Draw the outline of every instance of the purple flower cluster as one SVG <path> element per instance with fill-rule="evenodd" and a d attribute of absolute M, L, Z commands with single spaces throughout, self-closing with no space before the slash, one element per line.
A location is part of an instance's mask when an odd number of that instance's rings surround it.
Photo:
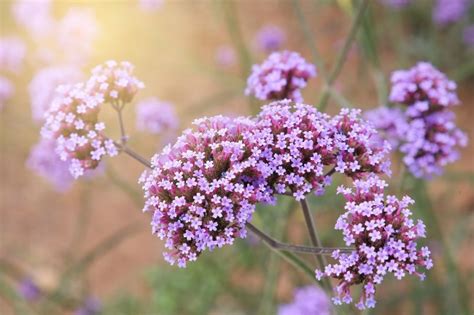
<path fill-rule="evenodd" d="M 405 116 L 406 124 L 399 122 L 398 136 L 400 137 L 400 150 L 404 155 L 404 162 L 415 177 L 429 178 L 434 175 L 442 174 L 443 167 L 459 158 L 458 146 L 467 146 L 467 136 L 455 126 L 455 115 L 450 111 L 450 107 L 460 104 L 456 92 L 456 84 L 427 62 L 420 62 L 411 69 L 395 71 L 392 75 L 392 89 L 390 95 L 390 101 L 406 105 Z M 393 120 L 400 117 L 392 117 Z"/>
<path fill-rule="evenodd" d="M 298 288 L 294 291 L 294 299 L 291 304 L 281 305 L 278 310 L 278 315 L 331 315 L 331 308 L 330 301 L 327 295 L 320 287 L 311 285 L 309 286 Z"/>
<path fill-rule="evenodd" d="M 166 241 L 165 246 L 170 251 L 164 254 L 165 259 L 172 264 L 176 263 L 181 267 L 185 267 L 188 261 L 194 261 L 206 249 L 212 249 L 233 243 L 236 237 L 245 237 L 246 233 L 245 224 L 251 217 L 257 202 L 270 200 L 264 182 L 258 180 L 261 176 L 258 166 L 258 151 L 255 147 L 252 131 L 255 127 L 255 123 L 249 119 L 241 118 L 233 119 L 221 116 L 199 119 L 194 122 L 195 130 L 186 130 L 173 146 L 167 146 L 161 154 L 155 155 L 152 159 L 153 171 L 144 172 L 140 180 L 143 185 L 146 200 L 144 210 L 154 211 L 152 222 L 153 232 Z"/>
<path fill-rule="evenodd" d="M 113 141 L 104 135 L 105 124 L 98 119 L 100 108 L 104 103 L 110 103 L 115 105 L 128 103 L 143 84 L 137 78 L 132 75 L 132 66 L 126 62 L 118 63 L 114 61 L 108 61 L 105 65 L 95 68 L 91 77 L 87 82 L 60 86 L 57 90 L 57 94 L 45 116 L 45 123 L 42 129 L 42 134 L 44 138 L 55 140 L 56 146 L 55 150 L 61 160 L 69 162 L 69 169 L 73 177 L 77 178 L 83 175 L 85 171 L 95 169 L 105 155 L 114 156 L 118 154 L 117 148 Z"/>
<path fill-rule="evenodd" d="M 242 118 L 231 119 L 220 116 L 198 120 L 194 123 L 197 130 L 186 130 L 173 146 L 169 146 L 152 159 L 153 171 L 144 173 L 140 181 L 143 185 L 146 201 L 144 210 L 155 211 L 152 222 L 153 230 L 161 239 L 166 239 L 166 247 L 171 251 L 165 254 L 166 260 L 184 267 L 187 261 L 194 261 L 202 251 L 232 243 L 235 237 L 245 237 L 245 224 L 251 217 L 257 202 L 273 203 L 277 194 L 291 193 L 298 201 L 311 192 L 321 193 L 330 182 L 330 173 L 339 172 L 353 178 L 359 178 L 365 174 L 388 173 L 388 163 L 384 158 L 389 148 L 388 143 L 382 146 L 371 140 L 376 131 L 364 125 L 357 110 L 344 110 L 333 118 L 319 112 L 311 106 L 302 104 L 290 105 L 289 99 L 263 106 L 261 114 L 254 119 Z"/>
<path fill-rule="evenodd" d="M 433 10 L 433 20 L 439 25 L 445 25 L 456 22 L 462 18 L 467 11 L 471 3 L 470 0 L 437 0 L 435 6 Z"/>
<path fill-rule="evenodd" d="M 410 218 L 412 213 L 407 207 L 415 201 L 406 196 L 399 200 L 394 196 L 384 196 L 384 189 L 388 184 L 376 176 L 370 176 L 365 179 L 354 181 L 354 190 L 340 186 L 337 192 L 344 195 L 347 201 L 345 208 L 346 212 L 340 216 L 336 224 L 335 228 L 343 232 L 345 242 L 347 246 L 355 246 L 355 251 L 349 254 L 341 253 L 337 250 L 333 254 L 333 258 L 338 260 L 337 264 L 326 265 L 324 272 L 316 269 L 316 276 L 319 280 L 323 277 L 332 277 L 340 280 L 336 290 L 336 295 L 333 299 L 335 304 L 352 303 L 351 286 L 362 284 L 362 292 L 359 302 L 355 305 L 360 309 L 375 307 L 375 299 L 376 285 L 380 284 L 387 273 L 393 273 L 397 279 L 401 279 L 407 274 L 414 274 L 423 279 L 425 275 L 417 271 L 417 267 L 431 268 L 433 264 L 428 247 L 417 248 L 416 240 L 425 237 L 425 226 L 421 220 L 416 222 Z"/>
<path fill-rule="evenodd" d="M 451 107 L 459 104 L 459 100 L 456 93 L 456 83 L 448 79 L 445 75 L 430 64 L 426 62 L 419 62 L 413 67 L 407 70 L 398 70 L 393 72 L 391 78 L 392 85 L 389 100 L 396 103 L 401 103 L 412 107 L 413 114 L 424 112 L 435 109 L 434 107 Z"/>
<path fill-rule="evenodd" d="M 0 111 L 5 106 L 7 102 L 13 95 L 14 91 L 14 87 L 10 80 L 1 76 L 0 77 Z"/>
<path fill-rule="evenodd" d="M 286 39 L 285 33 L 280 27 L 273 25 L 268 25 L 261 28 L 256 35 L 256 43 L 259 49 L 265 53 L 269 53 L 281 49 L 282 45 Z"/>
<path fill-rule="evenodd" d="M 70 66 L 54 66 L 45 68 L 37 72 L 30 83 L 28 89 L 29 91 L 33 120 L 38 121 L 43 121 L 45 113 L 46 113 L 54 99 L 56 89 L 59 85 L 76 83 L 80 82 L 83 77 L 82 73 L 78 68 Z"/>
<path fill-rule="evenodd" d="M 261 65 L 253 65 L 252 72 L 247 81 L 247 87 L 245 91 L 246 95 L 253 95 L 257 98 L 263 100 L 275 100 L 290 99 L 296 102 L 301 102 L 303 99 L 300 90 L 306 86 L 309 79 L 316 76 L 316 67 L 305 60 L 298 53 L 289 51 L 273 52 Z"/>
<path fill-rule="evenodd" d="M 173 131 L 177 129 L 178 125 L 178 118 L 173 107 L 170 103 L 163 102 L 155 98 L 149 98 L 138 103 L 136 107 L 136 123 L 137 129 L 155 134 Z"/>
<path fill-rule="evenodd" d="M 266 165 L 267 181 L 274 192 L 279 194 L 290 193 L 298 200 L 303 199 L 309 192 L 314 191 L 318 194 L 323 194 L 325 186 L 329 185 L 331 181 L 331 173 L 335 171 L 356 178 L 365 173 L 384 173 L 389 171 L 389 164 L 383 159 L 390 148 L 386 142 L 385 146 L 378 146 L 371 138 L 375 135 L 375 130 L 369 127 L 359 118 L 360 110 L 342 110 L 340 114 L 332 118 L 325 114 L 318 112 L 313 106 L 301 104 L 291 105 L 289 100 L 283 100 L 263 107 L 257 119 L 256 137 L 258 146 L 262 151 L 260 159 Z"/>

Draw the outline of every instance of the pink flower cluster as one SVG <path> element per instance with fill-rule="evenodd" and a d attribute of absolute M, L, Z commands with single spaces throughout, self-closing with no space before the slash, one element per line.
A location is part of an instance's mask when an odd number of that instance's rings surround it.
<path fill-rule="evenodd" d="M 12 72 L 17 73 L 22 69 L 25 56 L 26 52 L 26 45 L 20 38 L 12 36 L 0 38 L 0 70 L 4 71 L 8 71 Z"/>
<path fill-rule="evenodd" d="M 144 173 L 141 179 L 146 198 L 145 209 L 154 211 L 152 223 L 154 233 L 166 241 L 166 247 L 171 251 L 164 255 L 170 263 L 178 262 L 178 266 L 185 266 L 187 261 L 195 260 L 202 251 L 232 243 L 235 237 L 245 237 L 245 223 L 250 219 L 257 202 L 273 202 L 277 194 L 290 193 L 299 200 L 312 191 L 322 193 L 325 186 L 330 183 L 330 174 L 335 171 L 343 173 L 353 178 L 358 178 L 364 174 L 388 173 L 388 165 L 384 158 L 388 149 L 371 141 L 374 131 L 364 126 L 358 111 L 343 110 L 340 114 L 332 118 L 308 105 L 299 104 L 291 105 L 289 99 L 264 106 L 261 114 L 254 119 L 242 118 L 231 119 L 220 116 L 195 121 L 197 131 L 187 130 L 173 146 L 169 146 L 152 160 L 153 171 Z"/>
<path fill-rule="evenodd" d="M 335 304 L 352 303 L 351 286 L 362 284 L 362 292 L 359 302 L 355 305 L 360 309 L 375 307 L 375 298 L 376 286 L 382 282 L 386 274 L 393 273 L 397 279 L 401 279 L 407 274 L 414 274 L 423 279 L 425 275 L 417 271 L 418 267 L 432 268 L 432 263 L 428 247 L 417 248 L 416 240 L 425 237 L 425 226 L 421 220 L 416 222 L 410 218 L 412 213 L 407 207 L 415 201 L 406 196 L 399 200 L 394 196 L 384 196 L 384 189 L 388 184 L 376 176 L 370 176 L 363 180 L 355 180 L 354 185 L 355 189 L 339 187 L 337 192 L 344 195 L 347 201 L 345 208 L 346 212 L 340 216 L 336 224 L 335 228 L 343 232 L 345 242 L 347 246 L 355 246 L 355 251 L 349 254 L 341 253 L 337 250 L 333 254 L 333 258 L 338 260 L 338 263 L 326 266 L 324 272 L 316 269 L 316 276 L 319 280 L 323 277 L 332 277 L 340 280 L 336 290 L 336 297 L 332 298 Z"/>
<path fill-rule="evenodd" d="M 265 183 L 259 180 L 261 176 L 258 166 L 258 150 L 253 148 L 255 140 L 252 131 L 255 127 L 255 123 L 249 119 L 241 118 L 233 119 L 220 116 L 200 119 L 194 122 L 195 130 L 186 130 L 173 146 L 167 146 L 161 154 L 155 155 L 152 159 L 153 171 L 144 172 L 140 180 L 143 185 L 146 200 L 144 211 L 154 211 L 152 222 L 153 232 L 166 241 L 165 246 L 170 251 L 164 254 L 165 259 L 172 264 L 176 263 L 181 267 L 185 267 L 188 261 L 194 261 L 206 249 L 212 249 L 233 243 L 235 238 L 246 236 L 245 224 L 251 217 L 257 202 L 270 200 Z"/>
<path fill-rule="evenodd" d="M 245 95 L 253 95 L 257 98 L 263 100 L 275 100 L 290 99 L 296 102 L 301 102 L 303 99 L 300 90 L 306 86 L 309 79 L 316 76 L 316 67 L 305 60 L 298 53 L 289 51 L 273 52 L 261 65 L 253 65 L 252 72 L 247 81 L 247 87 L 245 91 Z"/>
<path fill-rule="evenodd" d="M 343 109 L 340 114 L 332 118 L 325 114 L 318 112 L 313 106 L 301 104 L 290 105 L 290 101 L 286 100 L 273 103 L 263 107 L 257 119 L 256 139 L 260 149 L 262 150 L 261 161 L 266 164 L 267 181 L 274 191 L 279 194 L 290 193 L 298 200 L 302 199 L 310 192 L 314 191 L 318 194 L 323 194 L 325 186 L 330 185 L 332 172 L 336 171 L 356 179 L 364 173 L 389 173 L 389 163 L 383 159 L 390 149 L 388 143 L 381 145 L 371 140 L 376 132 L 365 124 L 360 118 L 360 111 Z"/>
<path fill-rule="evenodd" d="M 42 129 L 42 137 L 49 139 L 54 139 L 56 144 L 56 152 L 62 160 L 69 162 L 69 169 L 73 177 L 77 178 L 83 175 L 85 171 L 97 168 L 102 158 L 107 155 L 114 156 L 118 154 L 117 148 L 113 141 L 104 135 L 105 124 L 98 119 L 100 108 L 104 103 L 119 103 L 124 104 L 129 102 L 137 91 L 143 84 L 131 74 L 131 67 L 129 63 L 118 63 L 110 60 L 104 66 L 100 66 L 93 71 L 93 75 L 87 82 L 60 86 L 57 90 L 57 95 L 45 116 L 45 123 Z"/>
<path fill-rule="evenodd" d="M 390 101 L 407 105 L 404 115 L 404 120 L 398 115 L 393 115 L 386 120 L 392 122 L 380 127 L 386 131 L 389 137 L 399 137 L 400 144 L 399 149 L 404 155 L 404 162 L 414 176 L 418 177 L 429 178 L 435 175 L 440 175 L 446 165 L 453 162 L 459 158 L 458 147 L 467 146 L 467 136 L 455 126 L 455 115 L 450 111 L 451 107 L 460 104 L 456 92 L 456 84 L 435 68 L 430 63 L 420 62 L 411 69 L 395 71 L 392 76 L 392 89 L 390 95 Z M 395 130 L 390 126 L 395 124 Z M 396 110 L 390 110 L 392 114 Z"/>
<path fill-rule="evenodd" d="M 122 104 L 130 102 L 138 91 L 140 89 L 144 88 L 144 84 L 133 75 L 133 65 L 127 61 L 117 62 L 113 60 L 110 60 L 96 67 L 92 71 L 92 75 L 88 82 L 88 84 L 93 92 L 100 94 L 103 96 L 105 102 L 113 104 Z"/>

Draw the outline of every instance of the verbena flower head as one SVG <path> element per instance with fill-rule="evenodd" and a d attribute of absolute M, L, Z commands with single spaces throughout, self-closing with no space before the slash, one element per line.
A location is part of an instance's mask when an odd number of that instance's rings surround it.
<path fill-rule="evenodd" d="M 264 52 L 269 53 L 281 49 L 282 46 L 286 38 L 285 32 L 279 27 L 274 25 L 266 25 L 259 30 L 256 36 L 256 43 L 259 49 Z"/>
<path fill-rule="evenodd" d="M 178 126 L 178 118 L 172 104 L 158 100 L 157 98 L 149 98 L 138 103 L 136 107 L 136 128 L 142 131 L 147 131 L 154 134 L 158 134 L 175 131 Z"/>
<path fill-rule="evenodd" d="M 381 139 L 387 140 L 393 148 L 397 148 L 401 141 L 403 137 L 405 137 L 408 127 L 407 119 L 404 112 L 398 108 L 390 108 L 382 106 L 375 109 L 368 111 L 364 113 L 364 118 L 371 123 L 378 132 Z"/>
<path fill-rule="evenodd" d="M 37 300 L 41 297 L 41 290 L 33 280 L 29 278 L 25 278 L 21 280 L 21 281 L 18 285 L 17 290 L 18 294 L 24 299 L 29 302 L 33 302 Z"/>
<path fill-rule="evenodd" d="M 347 201 L 345 208 L 346 212 L 340 216 L 336 224 L 335 228 L 343 232 L 345 242 L 347 246 L 355 247 L 355 251 L 349 254 L 342 253 L 335 251 L 332 257 L 339 262 L 325 266 L 324 272 L 316 269 L 316 276 L 319 280 L 322 276 L 340 279 L 335 291 L 337 296 L 333 298 L 335 304 L 352 303 L 351 286 L 362 285 L 362 294 L 356 306 L 360 309 L 375 307 L 375 299 L 376 285 L 380 284 L 388 273 L 392 273 L 397 279 L 401 279 L 408 274 L 415 274 L 424 280 L 424 274 L 418 271 L 419 267 L 431 268 L 433 266 L 428 247 L 417 248 L 416 240 L 425 237 L 425 225 L 419 220 L 415 222 L 411 217 L 411 212 L 408 208 L 414 201 L 406 195 L 400 201 L 394 196 L 384 196 L 384 189 L 388 184 L 376 176 L 370 176 L 366 179 L 354 181 L 355 189 L 339 187 L 337 192 L 343 194 Z"/>
<path fill-rule="evenodd" d="M 99 107 L 104 103 L 103 95 L 95 93 L 83 83 L 79 83 L 74 85 L 66 85 L 60 86 L 57 90 L 57 95 L 46 114 L 45 124 L 42 129 L 42 137 L 49 139 L 54 139 L 56 144 L 56 153 L 59 155 L 60 159 L 69 163 L 69 169 L 73 177 L 77 178 L 84 175 L 85 171 L 97 168 L 102 158 L 107 155 L 114 156 L 118 154 L 117 148 L 112 140 L 106 138 L 104 134 L 105 124 L 98 120 Z"/>
<path fill-rule="evenodd" d="M 10 36 L 6 37 L 0 38 L 0 70 L 4 71 L 8 71 L 16 73 L 20 72 L 22 68 L 24 59 L 26 52 L 26 45 L 21 39 L 17 37 Z"/>
<path fill-rule="evenodd" d="M 152 228 L 159 238 L 166 240 L 165 245 L 169 251 L 163 255 L 170 264 L 176 263 L 181 267 L 185 267 L 188 261 L 194 261 L 206 249 L 212 249 L 233 243 L 235 238 L 244 238 L 246 234 L 245 224 L 251 217 L 257 202 L 271 202 L 264 180 L 260 180 L 261 176 L 258 161 L 259 151 L 254 144 L 255 140 L 251 131 L 255 128 L 255 122 L 245 118 L 234 119 L 218 116 L 200 119 L 194 122 L 195 130 L 187 129 L 173 146 L 168 145 L 163 151 L 152 158 L 152 171 L 144 172 L 140 180 L 143 185 L 146 200 L 144 211 L 153 211 Z"/>
<path fill-rule="evenodd" d="M 433 19 L 437 24 L 441 26 L 456 22 L 461 19 L 466 12 L 467 12 L 470 5 L 470 0 L 437 0 L 435 6 L 433 10 Z"/>
<path fill-rule="evenodd" d="M 463 35 L 463 39 L 465 44 L 470 47 L 474 47 L 474 24 L 471 24 L 464 28 Z"/>
<path fill-rule="evenodd" d="M 1 76 L 0 77 L 0 110 L 2 110 L 4 106 L 5 106 L 7 102 L 13 95 L 15 90 L 13 85 L 10 80 Z"/>
<path fill-rule="evenodd" d="M 448 79 L 444 74 L 427 62 L 419 62 L 413 67 L 407 70 L 400 70 L 394 71 L 391 77 L 392 86 L 389 99 L 391 102 L 400 103 L 411 106 L 414 105 L 416 109 L 420 112 L 428 111 L 436 107 L 451 107 L 459 104 L 459 100 L 456 93 L 456 83 Z"/>
<path fill-rule="evenodd" d="M 401 123 L 401 119 L 392 115 L 393 119 L 397 119 L 402 130 L 398 134 L 400 141 L 399 149 L 404 155 L 404 162 L 414 176 L 428 179 L 435 175 L 440 175 L 446 165 L 453 162 L 459 158 L 458 148 L 467 145 L 467 136 L 455 126 L 455 115 L 450 111 L 450 107 L 458 105 L 459 101 L 456 91 L 456 84 L 448 79 L 445 75 L 428 63 L 421 62 L 411 69 L 395 71 L 392 76 L 392 89 L 390 95 L 390 101 L 406 105 L 404 113 L 406 124 Z"/>
<path fill-rule="evenodd" d="M 117 62 L 113 60 L 109 60 L 103 64 L 98 66 L 93 69 L 91 77 L 88 82 L 88 85 L 93 92 L 102 94 L 105 102 L 110 103 L 129 103 L 138 91 L 140 89 L 144 88 L 144 84 L 133 75 L 133 65 L 127 61 Z"/>
<path fill-rule="evenodd" d="M 331 315 L 331 306 L 330 301 L 328 297 L 324 291 L 318 286 L 311 285 L 306 287 L 297 288 L 294 292 L 294 300 L 289 304 L 279 306 L 278 315 Z"/>
<path fill-rule="evenodd" d="M 332 118 L 326 114 L 318 112 L 313 106 L 301 104 L 291 105 L 291 101 L 286 100 L 276 102 L 262 107 L 262 111 L 257 118 L 256 139 L 258 145 L 262 152 L 260 160 L 266 166 L 265 171 L 268 184 L 276 194 L 290 193 L 298 200 L 304 199 L 305 195 L 311 192 L 322 195 L 324 187 L 331 183 L 331 175 L 326 175 L 331 169 L 355 178 L 366 173 L 384 173 L 389 171 L 389 164 L 385 160 L 385 156 L 389 149 L 388 143 L 384 143 L 385 147 L 378 144 L 371 138 L 377 133 L 360 118 L 360 111 L 354 110 L 344 110 L 338 115 Z"/>
<path fill-rule="evenodd" d="M 435 175 L 441 175 L 445 166 L 459 159 L 459 153 L 458 148 L 467 146 L 468 139 L 466 134 L 456 127 L 455 120 L 455 114 L 447 110 L 432 113 L 426 116 L 415 118 L 409 121 L 409 126 L 404 135 L 404 142 L 400 145 L 400 150 L 404 155 L 403 160 L 410 171 L 414 176 L 428 179 Z"/>
<path fill-rule="evenodd" d="M 316 67 L 305 60 L 298 53 L 289 51 L 273 52 L 261 65 L 254 65 L 250 76 L 247 81 L 247 87 L 245 91 L 245 95 L 253 95 L 257 98 L 263 100 L 273 100 L 292 99 L 293 101 L 300 102 L 303 100 L 301 93 L 301 89 L 305 87 L 309 79 L 316 76 Z"/>
<path fill-rule="evenodd" d="M 53 101 L 56 89 L 59 85 L 77 83 L 83 78 L 83 75 L 78 68 L 71 66 L 54 66 L 41 69 L 33 78 L 28 87 L 30 98 L 33 120 L 38 121 L 44 121 L 44 116 Z"/>

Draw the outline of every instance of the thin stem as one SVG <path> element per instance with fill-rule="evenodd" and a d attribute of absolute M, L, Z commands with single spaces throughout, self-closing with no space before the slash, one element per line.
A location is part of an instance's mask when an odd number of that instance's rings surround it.
<path fill-rule="evenodd" d="M 351 248 L 333 248 L 313 247 L 297 245 L 287 244 L 276 240 L 250 223 L 248 222 L 246 225 L 248 229 L 264 242 L 272 248 L 275 249 L 288 252 L 292 252 L 308 254 L 327 255 L 331 255 L 334 251 L 338 250 L 342 253 L 350 253 L 355 250 Z"/>
<path fill-rule="evenodd" d="M 320 111 L 324 111 L 327 105 L 328 100 L 330 95 L 329 90 L 334 82 L 337 78 L 347 57 L 349 51 L 358 29 L 362 21 L 363 15 L 368 5 L 368 0 L 363 0 L 359 7 L 357 14 L 352 24 L 351 29 L 346 39 L 343 47 L 336 60 L 336 63 L 328 78 L 324 91 L 319 103 L 318 108 Z"/>
<path fill-rule="evenodd" d="M 151 163 L 145 158 L 143 157 L 139 154 L 127 147 L 127 146 L 116 141 L 114 141 L 114 143 L 119 149 L 127 154 L 131 157 L 139 162 L 148 168 L 152 169 Z"/>
<path fill-rule="evenodd" d="M 123 120 L 122 113 L 122 109 L 123 107 L 118 108 L 117 106 L 116 110 L 118 114 L 120 128 L 121 134 L 121 142 L 124 146 L 125 145 L 128 139 L 128 137 L 126 135 Z"/>
<path fill-rule="evenodd" d="M 300 202 L 309 234 L 312 245 L 316 247 L 321 247 L 321 243 L 317 232 L 313 217 L 309 209 L 306 199 L 302 199 Z M 324 268 L 327 264 L 327 260 L 323 255 L 319 255 L 315 254 L 318 263 L 321 270 L 324 270 Z M 329 279 L 325 278 L 324 283 L 325 287 L 327 288 L 329 292 L 332 292 L 332 286 Z"/>

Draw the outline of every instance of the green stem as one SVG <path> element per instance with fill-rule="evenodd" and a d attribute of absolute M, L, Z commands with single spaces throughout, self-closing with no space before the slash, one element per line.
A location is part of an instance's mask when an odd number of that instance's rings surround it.
<path fill-rule="evenodd" d="M 330 96 L 329 89 L 337 78 L 342 68 L 347 57 L 349 51 L 358 29 L 361 23 L 365 11 L 368 5 L 369 1 L 367 0 L 363 0 L 359 7 L 355 18 L 352 24 L 351 29 L 346 39 L 343 47 L 336 60 L 336 63 L 327 80 L 326 86 L 322 95 L 319 102 L 318 108 L 321 112 L 325 110 Z"/>

